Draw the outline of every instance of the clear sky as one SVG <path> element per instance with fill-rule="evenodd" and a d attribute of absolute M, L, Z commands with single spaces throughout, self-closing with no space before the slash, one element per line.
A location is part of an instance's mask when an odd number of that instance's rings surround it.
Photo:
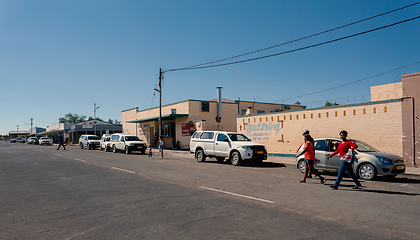
<path fill-rule="evenodd" d="M 270 1 L 242 0 L 178 0 L 174 1 L 82 0 L 63 1 L 49 0 L 0 0 L 0 134 L 6 134 L 19 126 L 19 130 L 29 130 L 30 118 L 34 118 L 34 126 L 45 127 L 58 123 L 58 119 L 68 113 L 93 116 L 93 104 L 98 104 L 97 116 L 105 120 L 112 119 L 121 120 L 121 111 L 137 107 L 144 109 L 158 106 L 158 95 L 153 96 L 158 80 L 159 68 L 168 69 L 185 67 L 244 53 L 282 43 L 326 30 L 417 2 L 417 0 L 394 0 L 375 1 L 357 0 L 274 0 Z M 164 79 L 162 105 L 189 99 L 211 100 L 217 97 L 216 86 L 223 86 L 223 98 L 264 102 L 293 103 L 297 101 L 309 107 L 319 107 L 329 100 L 343 104 L 370 101 L 370 86 L 392 83 L 401 81 L 401 75 L 420 71 L 420 63 L 344 87 L 304 97 L 294 98 L 298 96 L 366 78 L 420 61 L 420 19 L 367 34 L 313 48 L 256 61 L 209 69 L 167 72 Z M 243 57 L 239 60 L 282 52 L 311 45 L 365 31 L 420 15 L 420 4 L 382 17 L 319 36 Z"/>

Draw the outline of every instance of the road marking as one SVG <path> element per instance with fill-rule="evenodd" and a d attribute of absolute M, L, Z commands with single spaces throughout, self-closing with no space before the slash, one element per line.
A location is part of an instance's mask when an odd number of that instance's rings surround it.
<path fill-rule="evenodd" d="M 62 157 L 61 156 L 63 155 L 58 154 L 54 154 L 54 155 Z"/>
<path fill-rule="evenodd" d="M 114 169 L 126 172 L 135 174 L 135 172 L 128 170 L 114 167 L 111 168 Z"/>
<path fill-rule="evenodd" d="M 86 163 L 86 161 L 81 159 L 76 158 L 73 160 L 84 162 Z"/>
<path fill-rule="evenodd" d="M 245 198 L 249 199 L 256 200 L 269 203 L 274 203 L 274 201 L 267 200 L 254 197 L 238 194 L 233 193 L 229 192 L 216 189 L 205 187 L 201 186 L 200 188 L 202 189 L 218 192 L 227 194 L 231 195 Z"/>

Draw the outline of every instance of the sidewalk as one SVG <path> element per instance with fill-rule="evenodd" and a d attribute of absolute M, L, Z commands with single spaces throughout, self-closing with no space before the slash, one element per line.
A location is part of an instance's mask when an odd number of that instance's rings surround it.
<path fill-rule="evenodd" d="M 281 157 L 269 156 L 267 160 L 264 161 L 266 161 L 275 163 L 279 163 L 291 165 L 296 166 L 296 159 L 291 157 Z M 194 159 L 194 154 L 190 153 L 189 151 L 164 149 L 164 155 L 171 156 L 175 156 Z M 405 174 L 410 175 L 420 175 L 420 168 L 416 165 L 417 166 L 408 165 L 407 167 L 406 165 L 406 170 Z"/>

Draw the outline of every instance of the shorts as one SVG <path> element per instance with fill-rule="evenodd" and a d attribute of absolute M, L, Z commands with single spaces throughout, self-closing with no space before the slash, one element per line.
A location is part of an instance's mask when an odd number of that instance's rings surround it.
<path fill-rule="evenodd" d="M 309 165 L 314 164 L 315 160 L 316 159 L 305 159 L 305 163 L 307 163 Z"/>

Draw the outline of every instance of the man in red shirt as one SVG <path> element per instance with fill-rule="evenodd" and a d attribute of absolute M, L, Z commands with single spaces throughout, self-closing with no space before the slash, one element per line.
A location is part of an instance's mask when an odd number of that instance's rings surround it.
<path fill-rule="evenodd" d="M 328 156 L 327 160 L 331 158 L 333 156 L 339 153 L 340 158 L 342 162 L 339 169 L 337 178 L 335 184 L 330 186 L 330 187 L 334 189 L 338 189 L 338 187 L 343 177 L 344 173 L 344 172 L 348 171 L 347 172 L 353 180 L 355 183 L 357 185 L 352 188 L 354 189 L 358 189 L 362 187 L 361 183 L 359 181 L 355 175 L 353 171 L 353 165 L 352 167 L 353 162 L 351 158 L 346 158 L 346 154 L 347 154 L 349 149 L 353 151 L 354 150 L 358 148 L 357 144 L 351 141 L 347 141 L 348 132 L 344 130 L 340 132 L 340 137 L 342 141 L 339 145 L 336 151 Z"/>

